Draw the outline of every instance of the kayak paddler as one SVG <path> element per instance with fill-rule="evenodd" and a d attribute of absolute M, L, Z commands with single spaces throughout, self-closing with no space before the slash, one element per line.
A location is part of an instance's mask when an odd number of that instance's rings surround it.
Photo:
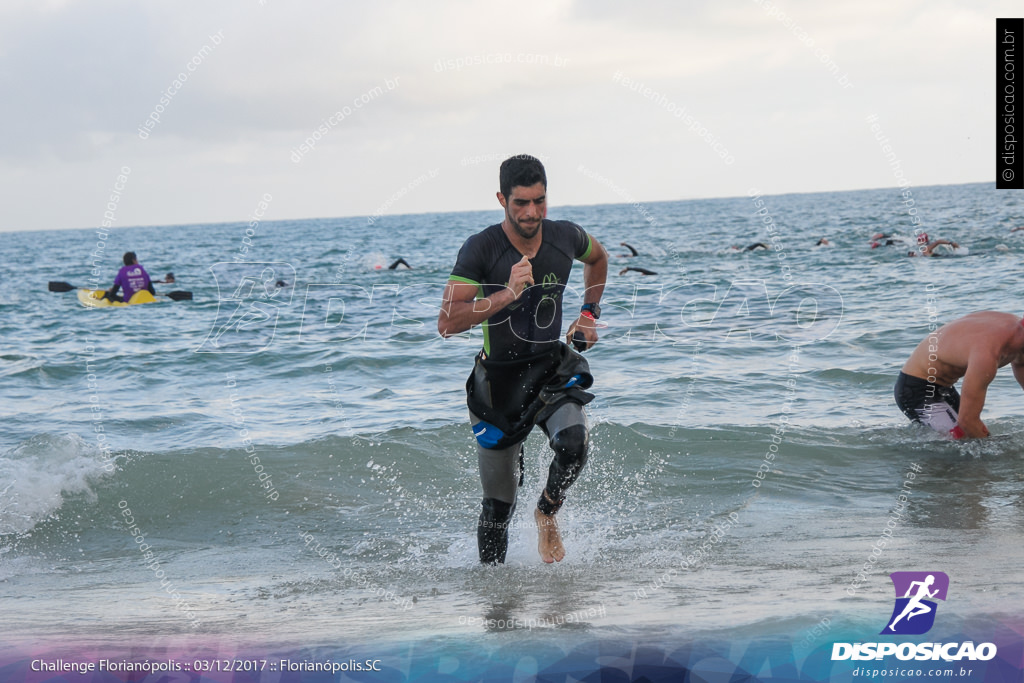
<path fill-rule="evenodd" d="M 155 297 L 155 291 L 149 276 L 145 269 L 138 262 L 135 252 L 128 251 L 124 254 L 123 259 L 124 264 L 118 273 L 111 288 L 106 291 L 103 297 L 113 302 L 118 301 L 130 301 L 133 295 L 139 291 L 147 290 Z M 118 289 L 123 290 L 123 295 L 118 295 Z"/>

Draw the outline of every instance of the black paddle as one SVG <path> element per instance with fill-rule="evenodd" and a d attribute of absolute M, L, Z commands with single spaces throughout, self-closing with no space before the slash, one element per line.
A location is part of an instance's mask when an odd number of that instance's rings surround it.
<path fill-rule="evenodd" d="M 48 281 L 48 291 L 55 292 L 66 292 L 75 291 L 81 288 L 73 286 L 69 283 L 60 281 Z M 192 300 L 194 295 L 189 291 L 173 291 L 162 295 L 175 301 Z"/>

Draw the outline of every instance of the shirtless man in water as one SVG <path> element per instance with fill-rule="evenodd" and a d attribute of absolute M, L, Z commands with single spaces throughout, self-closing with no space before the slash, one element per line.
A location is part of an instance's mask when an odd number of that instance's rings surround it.
<path fill-rule="evenodd" d="M 989 436 L 989 431 L 980 418 L 989 385 L 995 377 L 998 368 L 1011 364 L 1015 379 L 1024 389 L 1024 320 L 1013 314 L 990 311 L 983 311 L 970 314 L 946 324 L 934 331 L 919 344 L 903 367 L 894 389 L 896 403 L 908 418 L 956 438 Z M 962 378 L 962 395 L 952 386 Z"/>

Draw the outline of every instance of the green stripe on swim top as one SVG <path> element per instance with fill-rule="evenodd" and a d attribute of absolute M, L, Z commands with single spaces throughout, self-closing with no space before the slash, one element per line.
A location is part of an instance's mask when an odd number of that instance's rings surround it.
<path fill-rule="evenodd" d="M 587 234 L 587 246 L 585 252 L 581 255 L 577 257 L 577 260 L 584 261 L 590 256 L 593 244 L 592 245 L 592 240 L 589 234 Z"/>
<path fill-rule="evenodd" d="M 467 278 L 460 277 L 452 275 L 450 279 L 461 283 L 473 285 L 478 287 L 478 293 L 477 298 L 483 298 L 482 289 L 480 289 L 480 283 Z"/>
<path fill-rule="evenodd" d="M 543 220 L 541 232 L 541 245 L 531 262 L 534 285 L 526 290 L 519 299 L 493 315 L 484 324 L 485 352 L 491 359 L 512 359 L 541 352 L 561 337 L 563 292 L 574 260 L 586 257 L 591 248 L 591 239 L 581 227 L 571 222 Z M 524 257 L 510 242 L 499 223 L 491 226 L 467 239 L 460 251 L 450 278 L 479 284 L 486 297 L 505 288 L 510 279 L 511 268 Z"/>

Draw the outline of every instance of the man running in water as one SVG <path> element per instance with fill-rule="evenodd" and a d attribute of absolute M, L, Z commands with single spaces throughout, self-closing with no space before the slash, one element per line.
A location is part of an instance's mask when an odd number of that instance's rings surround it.
<path fill-rule="evenodd" d="M 1015 379 L 1024 389 L 1024 320 L 1013 314 L 990 311 L 983 311 L 970 314 L 946 324 L 934 331 L 918 345 L 900 372 L 894 390 L 896 403 L 908 418 L 958 439 L 964 437 L 986 437 L 990 432 L 980 418 L 989 385 L 995 377 L 998 368 L 1011 363 Z M 963 397 L 959 394 L 953 385 L 962 378 Z"/>
<path fill-rule="evenodd" d="M 523 471 L 522 444 L 535 424 L 541 425 L 555 454 L 535 512 L 539 551 L 543 562 L 562 561 L 565 553 L 555 516 L 564 501 L 565 492 L 577 478 L 587 459 L 588 429 L 582 406 L 594 397 L 583 390 L 593 383 L 586 360 L 560 341 L 563 294 L 574 260 L 584 262 L 584 302 L 565 339 L 580 332 L 589 348 L 597 341 L 595 320 L 600 317 L 599 303 L 607 278 L 608 255 L 600 243 L 573 222 L 546 220 L 546 174 L 540 160 L 523 154 L 505 160 L 500 167 L 498 200 L 505 211 L 505 219 L 466 239 L 444 292 L 438 323 L 439 334 L 447 338 L 482 323 L 484 344 L 466 386 L 471 423 L 478 442 L 478 463 L 484 492 L 477 533 L 480 562 L 490 564 L 505 562 L 510 524 Z"/>

